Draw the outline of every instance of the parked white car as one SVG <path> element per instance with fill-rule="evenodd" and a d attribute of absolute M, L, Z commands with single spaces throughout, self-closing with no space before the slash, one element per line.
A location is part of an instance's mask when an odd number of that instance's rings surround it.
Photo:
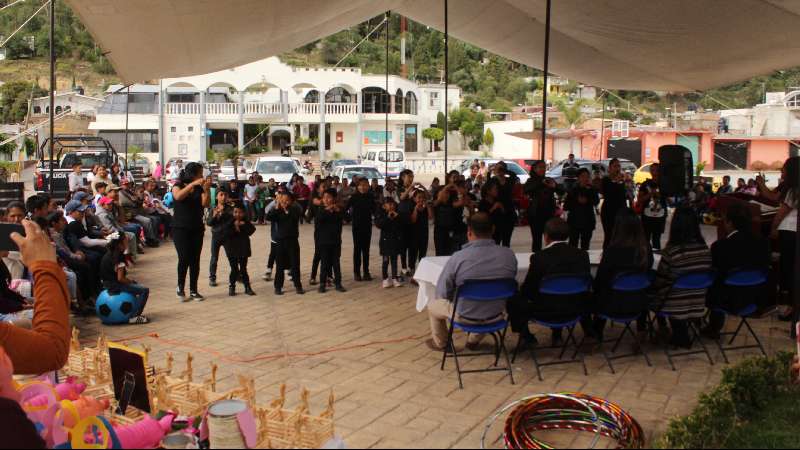
<path fill-rule="evenodd" d="M 377 169 L 371 166 L 359 165 L 355 165 L 351 166 L 338 166 L 333 173 L 333 176 L 337 177 L 342 181 L 346 179 L 350 183 L 354 177 L 367 178 L 371 183 L 373 179 L 377 179 L 380 186 L 385 186 L 385 176 Z"/>
<path fill-rule="evenodd" d="M 235 169 L 232 160 L 224 160 L 220 168 L 220 172 L 217 178 L 221 181 L 229 181 L 235 179 L 235 171 L 238 170 L 238 179 L 243 180 L 248 179 L 248 171 L 246 166 L 243 160 L 239 160 L 238 168 Z"/>
<path fill-rule="evenodd" d="M 301 173 L 301 169 L 293 159 L 288 157 L 261 157 L 256 160 L 253 171 L 258 172 L 261 177 L 266 181 L 273 179 L 280 184 L 289 183 L 293 175 Z"/>
<path fill-rule="evenodd" d="M 401 150 L 389 150 L 387 159 L 387 152 L 384 150 L 368 150 L 362 161 L 363 165 L 374 167 L 389 177 L 398 177 L 400 173 L 405 169 L 405 152 Z"/>

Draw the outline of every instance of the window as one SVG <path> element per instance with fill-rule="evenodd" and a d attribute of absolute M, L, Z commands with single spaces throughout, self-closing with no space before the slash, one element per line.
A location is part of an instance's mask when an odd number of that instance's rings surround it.
<path fill-rule="evenodd" d="M 170 128 L 170 132 L 172 133 L 176 133 L 177 131 L 177 127 L 174 127 L 174 126 Z"/>
<path fill-rule="evenodd" d="M 375 87 L 370 87 L 362 90 L 362 109 L 364 113 L 380 114 L 389 112 L 390 107 L 389 94 L 383 89 Z"/>
<path fill-rule="evenodd" d="M 319 91 L 315 90 L 310 90 L 306 95 L 304 99 L 304 103 L 319 103 L 320 98 L 319 95 Z"/>
<path fill-rule="evenodd" d="M 39 106 L 35 106 L 33 110 L 34 114 L 41 114 L 41 107 Z"/>
<path fill-rule="evenodd" d="M 195 127 L 191 126 L 187 128 L 187 131 L 190 133 L 194 132 L 194 128 Z"/>
<path fill-rule="evenodd" d="M 353 97 L 347 90 L 341 87 L 337 87 L 328 91 L 325 98 L 326 103 L 352 103 Z"/>
<path fill-rule="evenodd" d="M 395 96 L 395 108 L 394 113 L 397 114 L 403 114 L 404 112 L 404 103 L 405 98 L 402 90 L 398 89 Z"/>
<path fill-rule="evenodd" d="M 418 113 L 417 96 L 412 92 L 407 92 L 405 101 L 406 105 L 406 114 L 417 115 Z"/>
<path fill-rule="evenodd" d="M 158 131 L 154 130 L 136 130 L 128 132 L 128 145 L 129 151 L 133 146 L 140 147 L 145 152 L 153 153 L 158 152 L 159 146 Z M 99 136 L 109 141 L 114 149 L 119 153 L 125 153 L 125 131 L 100 131 Z"/>
<path fill-rule="evenodd" d="M 440 107 L 440 103 L 439 94 L 438 92 L 431 92 L 429 95 L 429 107 L 432 109 L 437 109 Z"/>
<path fill-rule="evenodd" d="M 168 94 L 168 103 L 197 103 L 197 95 L 199 94 L 193 93 L 183 93 L 181 94 Z"/>

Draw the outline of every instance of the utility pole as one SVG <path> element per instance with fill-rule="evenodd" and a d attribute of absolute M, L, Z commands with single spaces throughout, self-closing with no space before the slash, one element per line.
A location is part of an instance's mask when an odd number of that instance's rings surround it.
<path fill-rule="evenodd" d="M 50 27 L 49 31 L 50 49 L 50 84 L 49 103 L 50 107 L 49 112 L 49 156 L 50 162 L 49 187 L 49 192 L 52 196 L 53 191 L 54 171 L 54 128 L 55 100 L 56 80 L 56 62 L 54 38 L 55 18 L 55 6 L 56 0 L 50 0 Z"/>
<path fill-rule="evenodd" d="M 541 139 L 541 160 L 545 162 L 546 156 L 546 142 L 547 120 L 547 101 L 548 93 L 549 71 L 549 58 L 550 42 L 551 20 L 551 12 L 552 0 L 547 0 L 546 8 L 545 39 L 544 65 L 543 94 L 542 124 Z M 534 133 L 535 131 L 535 118 L 534 120 Z"/>

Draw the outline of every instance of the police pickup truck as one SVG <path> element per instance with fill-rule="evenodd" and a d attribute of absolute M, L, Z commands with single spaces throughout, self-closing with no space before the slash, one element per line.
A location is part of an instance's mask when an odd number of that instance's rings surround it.
<path fill-rule="evenodd" d="M 66 198 L 69 193 L 68 177 L 76 163 L 81 163 L 84 177 L 84 185 L 94 165 L 103 165 L 109 168 L 115 163 L 124 164 L 124 160 L 118 156 L 116 152 L 108 141 L 102 138 L 91 136 L 56 136 L 53 140 L 53 160 L 50 159 L 49 148 L 49 138 L 43 143 L 38 152 L 39 163 L 34 175 L 34 188 L 37 193 L 47 193 L 51 191 L 50 183 L 51 165 L 53 177 L 52 196 L 59 199 Z"/>

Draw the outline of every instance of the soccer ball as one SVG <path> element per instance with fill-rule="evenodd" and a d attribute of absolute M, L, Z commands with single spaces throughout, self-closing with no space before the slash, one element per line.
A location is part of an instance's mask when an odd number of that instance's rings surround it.
<path fill-rule="evenodd" d="M 112 296 L 107 290 L 103 290 L 96 300 L 96 313 L 104 325 L 115 325 L 128 323 L 130 319 L 136 315 L 140 308 L 140 304 L 136 297 L 129 293 L 122 292 Z"/>

